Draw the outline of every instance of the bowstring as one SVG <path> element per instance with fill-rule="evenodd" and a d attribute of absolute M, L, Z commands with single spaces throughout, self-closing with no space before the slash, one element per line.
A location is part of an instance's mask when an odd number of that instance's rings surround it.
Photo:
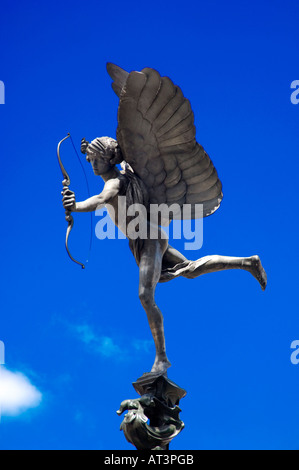
<path fill-rule="evenodd" d="M 89 197 L 91 197 L 90 188 L 86 172 L 83 165 L 71 135 L 70 133 L 70 140 L 72 144 L 74 150 L 76 154 L 81 167 L 85 178 L 88 194 Z M 90 236 L 89 249 L 88 256 L 86 261 L 86 265 L 89 261 L 90 255 L 91 253 L 93 237 L 92 235 L 93 227 L 93 221 L 92 212 L 90 212 Z"/>

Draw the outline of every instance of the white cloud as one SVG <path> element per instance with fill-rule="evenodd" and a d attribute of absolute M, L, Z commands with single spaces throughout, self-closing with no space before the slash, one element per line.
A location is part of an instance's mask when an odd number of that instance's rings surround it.
<path fill-rule="evenodd" d="M 132 345 L 135 350 L 140 353 L 150 353 L 154 351 L 154 344 L 153 340 L 145 340 L 133 339 L 132 341 Z"/>
<path fill-rule="evenodd" d="M 115 342 L 111 337 L 96 334 L 90 326 L 86 324 L 81 325 L 71 326 L 76 335 L 78 339 L 87 345 L 92 352 L 99 354 L 105 357 L 116 357 L 121 358 L 125 353 Z"/>
<path fill-rule="evenodd" d="M 137 353 L 140 354 L 148 354 L 154 352 L 154 344 L 152 340 L 147 340 L 133 339 L 129 342 L 122 337 L 118 332 L 115 338 L 111 336 L 100 334 L 94 329 L 94 327 L 86 323 L 78 324 L 65 323 L 74 336 L 80 341 L 85 344 L 89 352 L 99 355 L 106 358 L 110 358 L 119 361 L 127 360 Z"/>
<path fill-rule="evenodd" d="M 90 344 L 94 342 L 98 342 L 98 336 L 95 334 L 90 326 L 86 324 L 82 324 L 84 325 L 78 325 L 72 326 L 72 327 L 80 339 L 82 341 L 86 344 Z"/>
<path fill-rule="evenodd" d="M 30 381 L 25 375 L 19 372 L 13 372 L 0 365 L 0 415 L 5 416 L 17 416 L 31 408 L 38 407 L 42 400 L 42 394 Z"/>

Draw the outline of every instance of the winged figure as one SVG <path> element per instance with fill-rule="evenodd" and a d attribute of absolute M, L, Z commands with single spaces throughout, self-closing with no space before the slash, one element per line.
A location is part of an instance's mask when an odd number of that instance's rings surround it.
<path fill-rule="evenodd" d="M 193 112 L 189 101 L 184 96 L 180 88 L 167 77 L 161 77 L 156 70 L 149 68 L 129 73 L 114 64 L 108 63 L 107 70 L 113 81 L 112 88 L 119 98 L 117 140 L 107 137 L 96 138 L 90 142 L 82 138 L 81 150 L 91 164 L 95 175 L 101 176 L 105 184 L 101 193 L 81 202 L 76 202 L 75 194 L 65 186 L 63 192 L 63 205 L 67 212 L 85 212 L 94 211 L 108 204 L 115 223 L 127 236 L 131 250 L 139 267 L 139 295 L 141 303 L 147 315 L 156 348 L 156 356 L 151 372 L 157 374 L 165 374 L 170 364 L 166 354 L 165 339 L 162 314 L 155 301 L 155 291 L 158 282 L 166 282 L 181 276 L 189 279 L 193 279 L 203 274 L 230 269 L 240 269 L 248 271 L 257 279 L 264 291 L 266 287 L 267 277 L 258 256 L 240 258 L 215 255 L 192 261 L 170 246 L 162 227 L 173 219 L 187 217 L 182 208 L 189 206 L 188 217 L 192 219 L 197 216 L 196 207 L 201 206 L 203 218 L 212 214 L 220 207 L 223 196 L 222 185 L 212 161 L 201 145 L 197 143 Z M 152 207 L 162 206 L 168 208 L 174 205 L 175 209 L 162 214 L 158 222 L 158 237 L 131 237 L 128 227 L 133 218 L 129 215 L 122 221 L 118 216 L 118 196 L 125 196 L 127 207 L 138 204 L 146 208 L 148 230 L 150 234 L 151 222 L 149 215 Z M 117 165 L 122 165 L 122 171 Z"/>

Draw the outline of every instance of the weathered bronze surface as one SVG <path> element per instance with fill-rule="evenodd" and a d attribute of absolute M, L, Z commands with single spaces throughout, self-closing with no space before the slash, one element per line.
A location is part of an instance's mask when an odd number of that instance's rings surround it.
<path fill-rule="evenodd" d="M 174 389 L 167 377 L 167 370 L 171 365 L 167 357 L 162 313 L 155 302 L 155 292 L 158 282 L 166 282 L 181 276 L 192 279 L 204 274 L 229 269 L 240 269 L 248 271 L 256 278 L 264 291 L 267 283 L 267 277 L 258 256 L 242 258 L 213 255 L 192 261 L 170 246 L 161 226 L 166 225 L 173 219 L 185 217 L 184 206 L 188 205 L 191 219 L 196 217 L 196 207 L 201 204 L 203 218 L 212 214 L 220 207 L 222 199 L 222 185 L 212 161 L 196 139 L 193 113 L 189 102 L 178 87 L 167 77 L 161 77 L 155 69 L 146 68 L 141 71 L 128 73 L 116 65 L 108 64 L 107 70 L 113 80 L 112 87 L 119 98 L 117 140 L 107 137 L 96 138 L 92 142 L 82 139 L 81 150 L 91 164 L 96 175 L 101 177 L 105 184 L 102 192 L 81 202 L 76 202 L 75 195 L 70 189 L 68 175 L 64 176 L 63 202 L 68 222 L 72 225 L 71 212 L 92 212 L 105 205 L 109 205 L 114 222 L 127 236 L 130 248 L 139 267 L 139 297 L 148 319 L 156 350 L 156 356 L 150 374 L 134 384 L 136 390 L 142 395 L 139 399 L 125 402 L 121 408 L 130 410 L 121 426 L 128 440 L 139 448 L 156 444 L 165 448 L 172 432 L 177 433 L 182 427 L 179 420 L 176 405 L 170 397 Z M 137 203 L 145 208 L 145 218 L 148 235 L 153 224 L 149 216 L 154 204 L 164 204 L 166 208 L 176 205 L 176 210 L 161 214 L 156 229 L 158 237 L 134 238 L 130 229 L 132 218 L 128 213 L 124 221 L 119 216 L 119 196 L 125 196 L 127 208 Z M 143 435 L 148 435 L 150 443 L 136 437 L 141 427 Z M 158 419 L 159 426 L 146 425 L 145 415 L 154 423 Z M 163 394 L 157 391 L 162 383 Z M 161 414 L 161 420 L 155 413 L 158 409 Z M 152 426 L 160 428 L 154 433 Z M 117 164 L 122 164 L 122 171 L 118 168 Z M 168 436 L 162 438 L 164 430 Z M 178 399 L 184 396 L 174 394 Z"/>
<path fill-rule="evenodd" d="M 181 398 L 186 395 L 186 391 L 182 389 L 168 379 L 166 375 L 150 373 L 144 375 L 133 384 L 135 389 L 141 396 L 141 398 L 123 401 L 117 413 L 120 415 L 127 410 L 128 412 L 125 416 L 120 428 L 124 433 L 127 440 L 140 450 L 166 450 L 172 439 L 179 434 L 184 427 L 184 423 L 180 419 L 179 414 L 181 410 L 178 405 Z"/>

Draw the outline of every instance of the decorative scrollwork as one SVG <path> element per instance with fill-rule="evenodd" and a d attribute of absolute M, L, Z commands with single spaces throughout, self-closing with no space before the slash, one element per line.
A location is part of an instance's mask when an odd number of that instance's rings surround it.
<path fill-rule="evenodd" d="M 127 440 L 139 450 L 161 450 L 167 449 L 171 440 L 181 432 L 184 427 L 184 423 L 180 420 L 179 415 L 181 411 L 178 405 L 179 399 L 186 395 L 186 392 L 168 379 L 167 377 L 155 374 L 145 374 L 133 384 L 138 393 L 146 392 L 141 397 L 136 399 L 123 401 L 117 413 L 121 415 L 124 411 L 128 411 L 124 418 L 120 428 L 124 433 Z"/>

